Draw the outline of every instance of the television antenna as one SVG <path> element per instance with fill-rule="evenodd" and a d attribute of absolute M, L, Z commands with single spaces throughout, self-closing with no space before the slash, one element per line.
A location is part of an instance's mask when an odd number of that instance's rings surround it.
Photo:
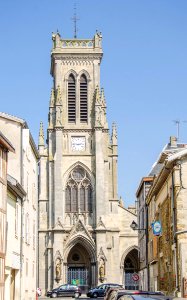
<path fill-rule="evenodd" d="M 175 124 L 177 128 L 177 141 L 179 141 L 179 137 L 180 127 L 180 120 L 176 119 L 178 120 L 173 120 L 173 121 Z"/>
<path fill-rule="evenodd" d="M 177 141 L 179 141 L 180 125 L 181 121 L 178 119 L 172 121 L 176 124 L 177 128 Z M 186 123 L 187 123 L 187 120 L 184 120 L 181 122 Z"/>

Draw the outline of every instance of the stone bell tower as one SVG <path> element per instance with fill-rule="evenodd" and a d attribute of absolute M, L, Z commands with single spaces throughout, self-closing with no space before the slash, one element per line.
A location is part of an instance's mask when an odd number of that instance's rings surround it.
<path fill-rule="evenodd" d="M 46 290 L 64 283 L 80 284 L 83 290 L 102 282 L 113 281 L 120 278 L 119 256 L 120 238 L 120 232 L 119 203 L 117 193 L 117 133 L 115 123 L 112 129 L 112 134 L 110 138 L 106 114 L 106 102 L 103 89 L 100 88 L 100 65 L 103 53 L 102 48 L 102 33 L 96 32 L 93 39 L 62 39 L 59 33 L 52 35 L 53 46 L 51 54 L 51 74 L 53 78 L 48 117 L 47 146 L 44 142 L 44 134 L 42 122 L 40 126 L 39 142 L 40 162 L 40 175 L 39 183 L 40 187 L 39 200 L 39 286 Z"/>

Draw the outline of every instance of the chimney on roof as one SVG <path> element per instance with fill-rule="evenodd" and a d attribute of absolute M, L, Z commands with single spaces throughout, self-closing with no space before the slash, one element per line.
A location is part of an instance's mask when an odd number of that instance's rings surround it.
<path fill-rule="evenodd" d="M 173 147 L 177 147 L 177 138 L 174 136 L 170 136 L 170 146 Z"/>

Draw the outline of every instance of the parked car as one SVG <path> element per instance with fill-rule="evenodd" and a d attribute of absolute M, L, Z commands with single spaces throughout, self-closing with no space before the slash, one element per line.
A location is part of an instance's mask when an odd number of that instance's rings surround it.
<path fill-rule="evenodd" d="M 75 286 L 77 285 L 68 284 L 64 284 L 58 287 L 59 288 L 55 288 L 52 290 L 47 292 L 47 297 L 54 298 L 61 297 L 65 296 L 65 297 L 69 296 L 73 297 L 78 298 L 81 296 L 82 292 L 80 288 L 81 287 Z"/>
<path fill-rule="evenodd" d="M 146 297 L 151 296 L 149 297 L 156 296 L 154 297 L 164 296 L 164 293 L 160 292 L 147 291 L 137 290 L 127 290 L 123 288 L 116 287 L 112 287 L 108 289 L 104 298 L 104 300 L 116 300 L 120 298 L 121 296 L 128 295 L 145 295 Z M 164 298 L 162 297 L 161 297 L 162 299 Z"/>
<path fill-rule="evenodd" d="M 116 294 L 118 290 L 122 289 L 123 291 L 123 288 L 119 286 L 116 287 L 116 286 L 112 287 L 107 287 L 104 294 L 104 300 L 112 300 L 114 299 Z"/>
<path fill-rule="evenodd" d="M 122 287 L 122 285 L 113 283 L 105 283 L 107 284 L 102 284 L 96 287 L 89 290 L 87 294 L 87 297 L 94 298 L 100 297 L 104 297 L 105 291 L 108 287 Z"/>
<path fill-rule="evenodd" d="M 136 291 L 128 290 L 118 290 L 115 296 L 115 300 L 127 300 L 125 299 L 132 300 L 147 300 L 149 299 L 169 300 L 173 299 L 171 298 L 173 297 L 165 296 L 163 292 L 151 291 L 141 291 L 134 290 Z"/>
<path fill-rule="evenodd" d="M 127 294 L 123 295 L 118 298 L 115 299 L 122 300 L 167 300 L 165 299 L 170 300 L 173 298 L 165 296 L 156 294 L 154 295 L 153 296 L 153 292 L 151 295 L 147 294 L 131 295 Z"/>

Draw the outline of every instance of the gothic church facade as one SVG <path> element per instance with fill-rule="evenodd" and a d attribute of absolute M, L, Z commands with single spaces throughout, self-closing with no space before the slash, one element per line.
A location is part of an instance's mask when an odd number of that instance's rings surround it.
<path fill-rule="evenodd" d="M 102 36 L 97 31 L 94 38 L 82 40 L 78 39 L 66 40 L 57 33 L 52 35 L 53 46 L 51 54 L 51 74 L 53 78 L 53 86 L 50 99 L 47 135 L 47 144 L 45 146 L 43 124 L 40 125 L 39 143 L 40 163 L 39 186 L 39 264 L 38 285 L 45 291 L 64 283 L 74 283 L 80 285 L 84 290 L 104 282 L 114 282 L 123 284 L 129 280 L 127 274 L 137 271 L 137 235 L 130 227 L 131 222 L 136 219 L 136 215 L 123 207 L 119 200 L 117 192 L 117 166 L 118 148 L 116 127 L 113 123 L 111 136 L 110 137 L 106 114 L 106 102 L 103 89 L 100 88 L 100 66 L 103 54 L 102 47 Z"/>

